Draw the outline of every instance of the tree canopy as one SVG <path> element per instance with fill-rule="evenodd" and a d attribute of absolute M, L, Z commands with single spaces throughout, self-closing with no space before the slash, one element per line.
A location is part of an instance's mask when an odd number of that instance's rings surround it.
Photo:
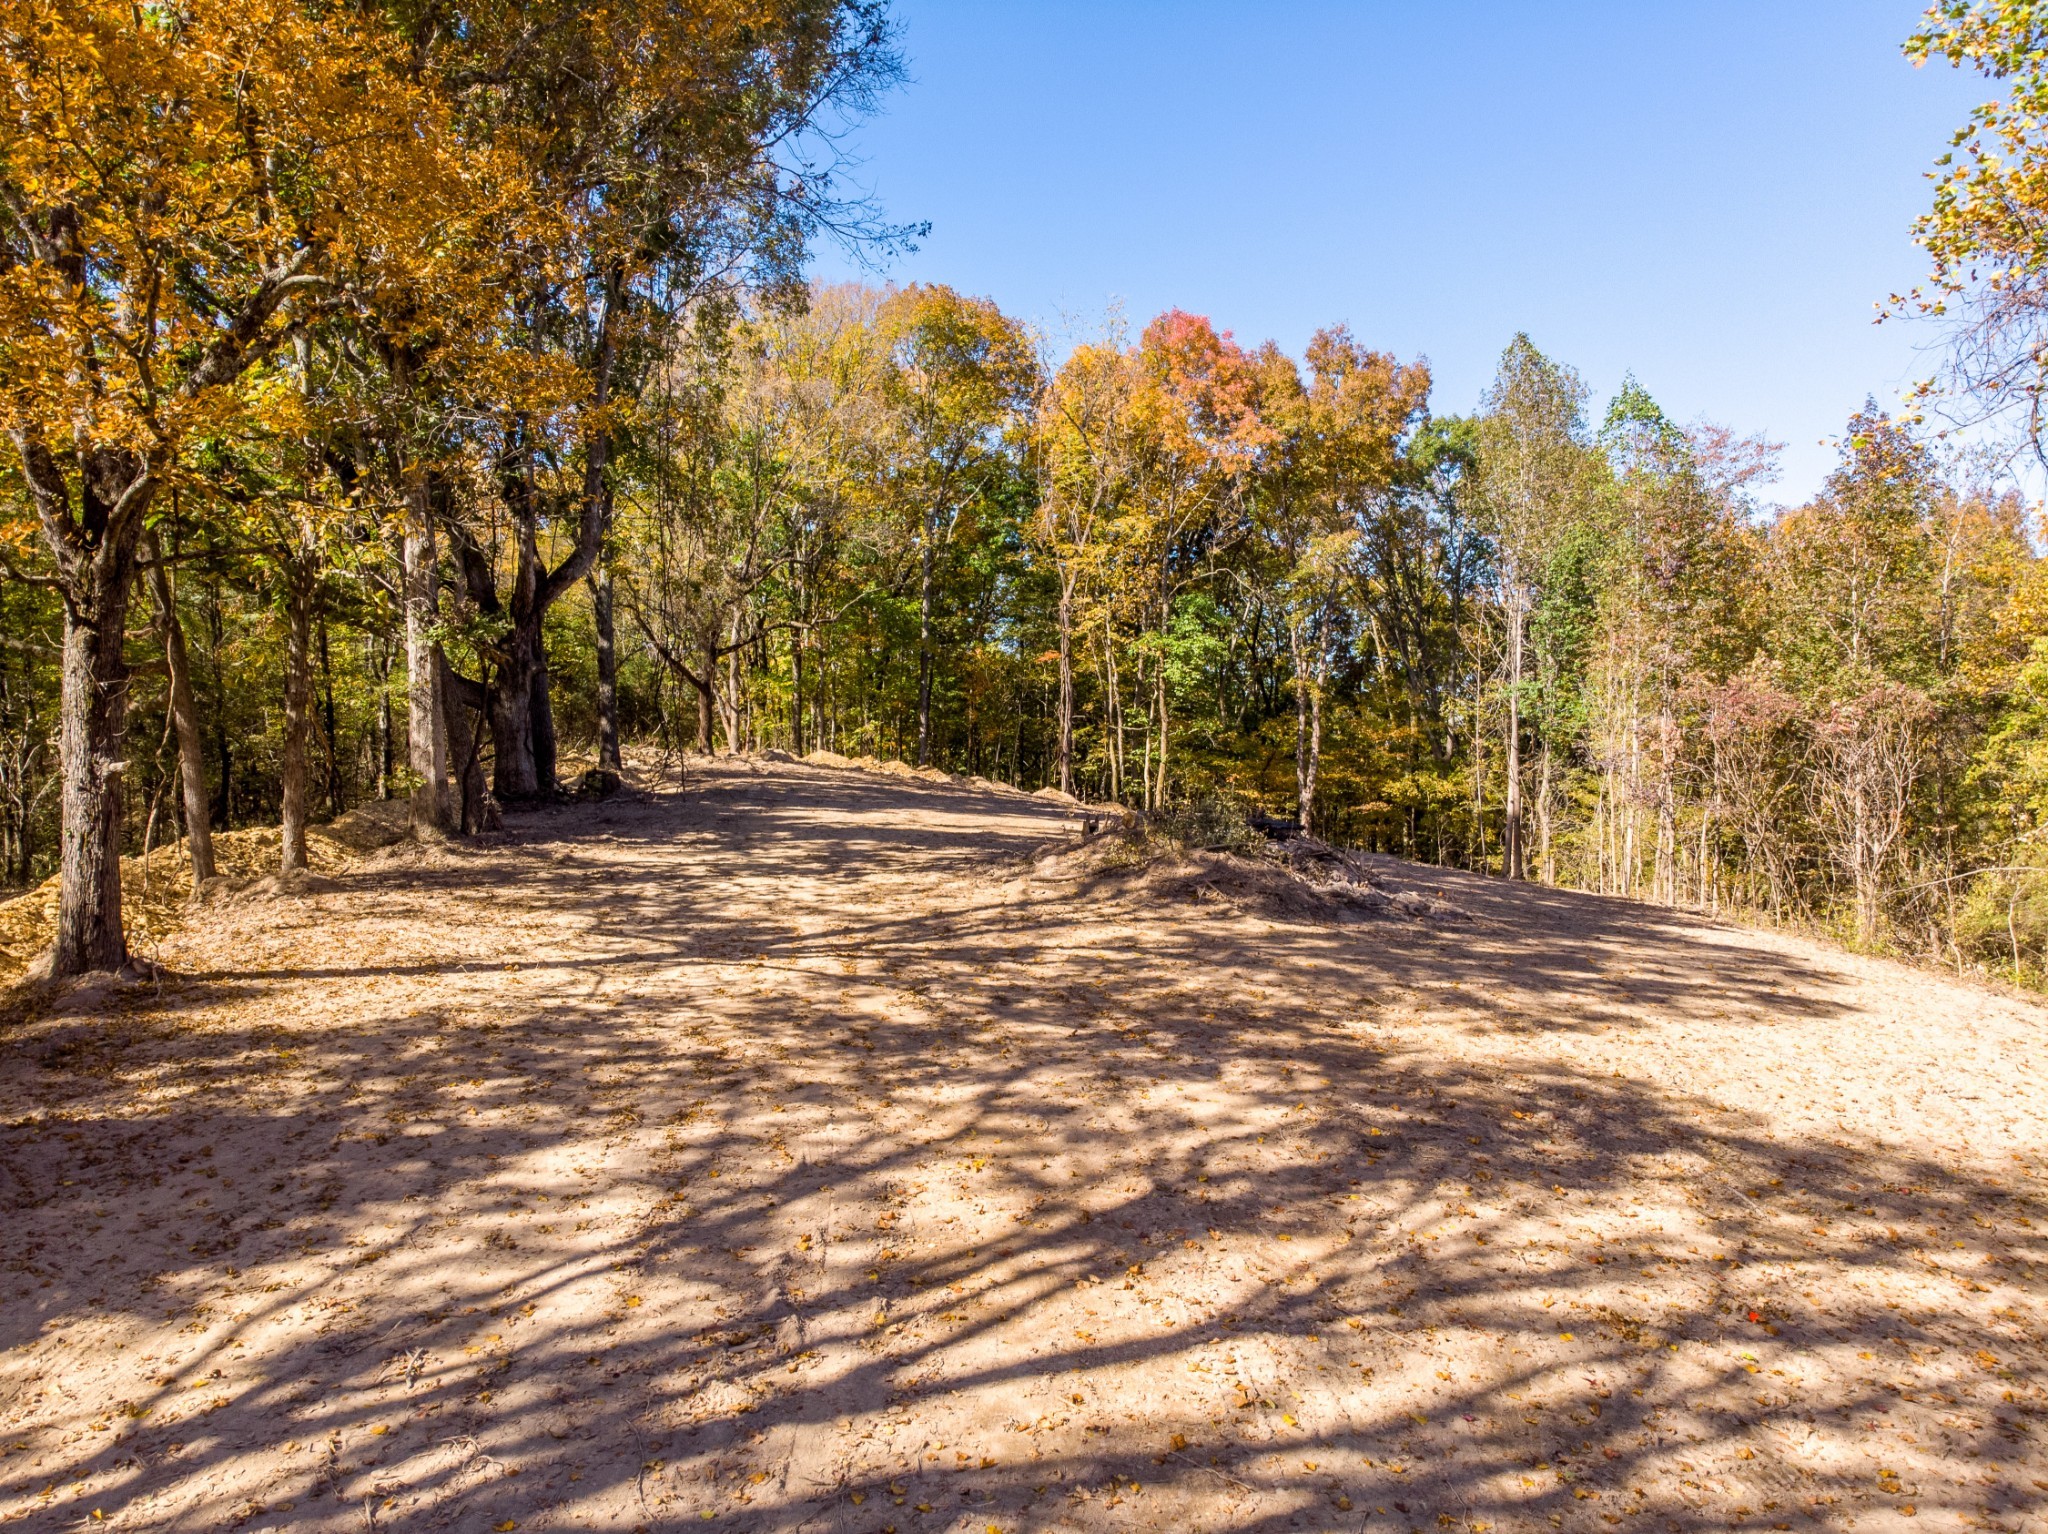
<path fill-rule="evenodd" d="M 13 887 L 60 873 L 59 973 L 124 964 L 120 856 L 175 833 L 204 884 L 214 829 L 281 822 L 284 871 L 305 866 L 305 827 L 368 799 L 406 799 L 423 835 L 484 832 L 508 807 L 616 785 L 626 748 L 878 755 L 1176 815 L 1198 805 L 1290 819 L 1334 842 L 1661 902 L 1831 925 L 1852 940 L 2039 979 L 2048 965 L 2043 593 L 2038 510 L 1905 412 L 1869 405 L 1843 426 L 1838 467 L 1807 505 L 1767 510 L 1774 446 L 1667 414 L 1632 376 L 1609 402 L 1527 336 L 1514 336 L 1475 411 L 1441 410 L 1429 368 L 1331 323 L 1295 357 L 1178 308 L 1060 350 L 995 301 L 943 286 L 814 285 L 805 257 L 824 236 L 885 253 L 916 237 L 841 190 L 833 134 L 901 78 L 887 13 L 867 0 L 599 10 L 572 3 L 328 7 L 283 0 L 134 9 L 80 0 L 0 0 L 9 129 L 0 148 L 0 560 L 0 869 Z M 1962 0 L 1936 6 L 1908 52 L 1979 69 L 2004 88 L 1960 133 L 1919 230 L 1933 264 L 1919 307 L 1957 327 L 1956 365 L 1925 397 L 2040 427 L 2044 36 L 2035 5 Z"/>

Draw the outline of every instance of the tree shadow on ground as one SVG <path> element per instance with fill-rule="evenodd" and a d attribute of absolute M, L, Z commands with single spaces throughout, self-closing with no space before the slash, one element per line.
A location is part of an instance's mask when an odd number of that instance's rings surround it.
<path fill-rule="evenodd" d="M 944 1529 L 1801 1528 L 1946 1511 L 2006 1527 L 2039 1510 L 2038 1201 L 2032 1177 L 1947 1166 L 1863 1132 L 1810 1135 L 1602 1063 L 1592 1045 L 1673 1021 L 1760 1039 L 1772 1024 L 1862 1028 L 1839 973 L 1663 911 L 1390 866 L 1469 910 L 1468 922 L 1294 926 L 1033 882 L 1025 857 L 1072 818 L 1041 803 L 792 767 L 520 822 L 502 847 L 361 873 L 336 894 L 227 913 L 192 951 L 215 962 L 95 1012 L 41 1018 L 7 1043 L 0 1210 L 10 1233 L 0 1312 L 0 1517 L 57 1529 L 101 1511 L 119 1527 Z"/>

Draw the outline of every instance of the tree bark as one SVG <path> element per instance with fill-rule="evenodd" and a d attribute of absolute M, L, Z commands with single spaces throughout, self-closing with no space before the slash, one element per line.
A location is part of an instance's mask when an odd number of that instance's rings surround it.
<path fill-rule="evenodd" d="M 281 872 L 289 874 L 306 870 L 308 744 L 312 698 L 312 625 L 315 578 L 308 562 L 296 558 L 286 561 L 286 663 L 284 684 L 284 731 L 282 757 Z"/>
<path fill-rule="evenodd" d="M 935 577 L 935 553 L 932 529 L 927 525 L 921 556 L 916 766 L 929 765 L 933 669 L 932 640 Z"/>
<path fill-rule="evenodd" d="M 1525 878 L 1522 842 L 1523 805 L 1522 801 L 1519 690 L 1523 669 L 1524 608 L 1519 593 L 1511 599 L 1508 716 L 1506 731 L 1506 796 L 1503 853 L 1503 875 L 1511 880 Z"/>
<path fill-rule="evenodd" d="M 1320 702 L 1310 676 L 1303 645 L 1300 622 L 1291 616 L 1287 626 L 1290 654 L 1293 668 L 1296 712 L 1297 819 L 1304 833 L 1312 830 L 1315 784 L 1319 756 Z M 1315 714 L 1313 730 L 1311 724 L 1311 709 Z"/>
<path fill-rule="evenodd" d="M 77 509 L 73 509 L 73 476 L 41 439 L 18 429 L 14 434 L 26 482 L 56 564 L 65 613 L 61 666 L 61 860 L 57 919 L 50 971 L 52 979 L 125 967 L 129 961 L 120 900 L 125 761 L 121 758 L 130 676 L 125 654 L 125 632 L 144 520 L 158 484 L 159 463 L 124 449 L 88 449 L 70 461 L 76 473 Z"/>
<path fill-rule="evenodd" d="M 804 660 L 805 636 L 799 628 L 791 636 L 792 684 L 791 725 L 793 753 L 801 758 L 805 753 L 804 717 L 805 691 Z"/>
<path fill-rule="evenodd" d="M 715 747 L 716 668 L 718 663 L 716 639 L 705 639 L 701 673 L 688 676 L 697 694 L 698 716 L 698 749 L 707 756 L 713 755 Z"/>
<path fill-rule="evenodd" d="M 317 626 L 317 649 L 321 682 L 321 711 L 323 758 L 328 815 L 330 819 L 339 818 L 345 811 L 343 778 L 338 759 L 338 727 L 327 617 L 322 611 Z"/>
<path fill-rule="evenodd" d="M 487 699 L 484 687 L 457 674 L 444 656 L 438 657 L 441 691 L 450 755 L 452 791 L 456 799 L 456 822 L 463 835 L 500 828 L 500 810 L 486 783 L 481 764 L 481 746 Z"/>
<path fill-rule="evenodd" d="M 378 706 L 375 728 L 375 749 L 378 766 L 377 797 L 381 803 L 392 799 L 391 782 L 394 764 L 394 746 L 395 728 L 389 686 L 392 657 L 388 642 L 382 635 L 369 642 L 372 668 L 378 682 Z"/>
<path fill-rule="evenodd" d="M 128 670 L 123 649 L 132 566 L 132 544 L 128 560 L 97 562 L 86 592 L 90 605 L 67 600 L 61 671 L 62 856 L 56 933 L 51 966 L 53 978 L 122 968 L 129 962 L 122 917 L 120 860 L 124 805 L 122 749 L 128 693 Z"/>
<path fill-rule="evenodd" d="M 558 787 L 558 742 L 551 709 L 550 678 L 545 647 L 537 644 L 530 684 L 531 690 L 530 711 L 533 723 L 533 757 L 535 772 L 544 796 L 553 797 Z"/>
<path fill-rule="evenodd" d="M 1165 805 L 1168 767 L 1168 745 L 1170 730 L 1169 703 L 1165 683 L 1166 669 L 1163 651 L 1155 667 L 1154 684 L 1159 733 L 1159 748 L 1157 770 L 1154 786 L 1154 811 L 1163 810 Z"/>
<path fill-rule="evenodd" d="M 440 673 L 441 649 L 434 632 L 439 614 L 435 542 L 424 493 L 420 494 L 403 539 L 408 711 L 408 762 L 415 779 L 411 803 L 411 820 L 414 828 L 444 834 L 455 829 L 449 778 L 449 752 Z"/>
<path fill-rule="evenodd" d="M 598 771 L 616 779 L 621 772 L 622 762 L 619 737 L 613 588 L 611 572 L 601 565 L 590 578 L 596 641 L 598 748 Z"/>
<path fill-rule="evenodd" d="M 1072 769 L 1074 697 L 1072 655 L 1074 575 L 1063 571 L 1058 611 L 1059 647 L 1058 759 L 1059 790 L 1071 796 L 1073 789 Z"/>
<path fill-rule="evenodd" d="M 191 682 L 189 657 L 171 583 L 153 532 L 145 532 L 143 548 L 156 607 L 158 636 L 165 656 L 170 710 L 178 743 L 182 802 L 195 899 L 204 883 L 217 877 L 202 739 Z"/>

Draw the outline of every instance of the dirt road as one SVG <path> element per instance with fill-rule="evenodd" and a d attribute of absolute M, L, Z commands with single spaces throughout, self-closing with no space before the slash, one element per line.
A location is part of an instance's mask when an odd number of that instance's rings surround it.
<path fill-rule="evenodd" d="M 2047 1502 L 2042 1008 L 1904 968 L 1646 908 L 1391 864 L 1388 884 L 1437 892 L 1468 917 L 1293 925 L 1222 905 L 1171 908 L 1029 876 L 1031 849 L 1074 835 L 1072 812 L 1041 800 L 820 767 L 738 762 L 667 789 L 521 819 L 495 844 L 367 862 L 320 893 L 209 908 L 163 951 L 177 977 L 158 991 L 86 992 L 0 1038 L 0 1524 L 39 1529 L 1084 1531 L 2038 1528 Z"/>

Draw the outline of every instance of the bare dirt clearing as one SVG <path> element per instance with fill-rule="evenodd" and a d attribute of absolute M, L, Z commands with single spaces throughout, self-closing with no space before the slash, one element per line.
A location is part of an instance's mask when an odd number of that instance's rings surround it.
<path fill-rule="evenodd" d="M 1443 896 L 1471 918 L 1282 924 L 1244 909 L 1029 878 L 1028 853 L 1073 832 L 1074 812 L 1038 799 L 804 765 L 729 762 L 666 790 L 519 819 L 496 844 L 372 859 L 318 893 L 210 907 L 163 945 L 167 985 L 78 994 L 0 1044 L 0 1521 L 29 1528 L 278 1529 L 1218 1530 L 2035 1527 L 2048 1497 L 2043 1412 L 2042 1009 L 1885 963 L 1646 908 L 1382 862 L 1387 888 Z"/>

